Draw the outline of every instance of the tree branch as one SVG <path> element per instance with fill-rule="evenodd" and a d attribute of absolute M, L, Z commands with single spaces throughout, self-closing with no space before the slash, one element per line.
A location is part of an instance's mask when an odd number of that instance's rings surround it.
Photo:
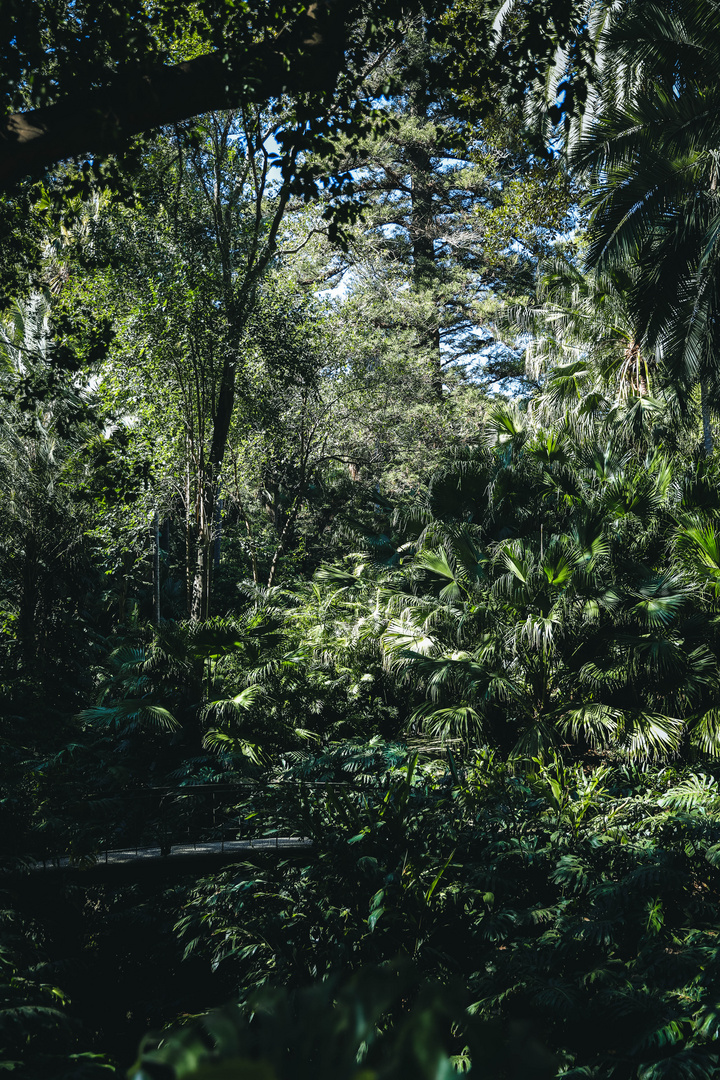
<path fill-rule="evenodd" d="M 69 97 L 57 104 L 22 113 L 12 114 L 0 121 L 0 189 L 7 188 L 26 175 L 36 174 L 66 159 L 81 154 L 102 155 L 113 151 L 128 137 L 179 122 L 207 112 L 229 108 L 243 101 L 266 101 L 285 92 L 332 90 L 343 59 L 343 28 L 337 18 L 327 34 L 328 20 L 321 21 L 322 32 L 315 32 L 317 4 L 312 6 L 295 25 L 270 42 L 253 42 L 244 49 L 241 58 L 233 58 L 216 51 L 173 66 L 139 66 L 113 76 L 105 87 Z"/>

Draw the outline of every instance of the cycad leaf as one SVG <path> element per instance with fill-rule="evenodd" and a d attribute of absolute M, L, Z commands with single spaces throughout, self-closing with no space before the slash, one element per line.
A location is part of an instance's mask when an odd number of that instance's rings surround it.
<path fill-rule="evenodd" d="M 168 710 L 161 706 L 153 704 L 143 699 L 123 699 L 110 706 L 95 706 L 81 711 L 77 718 L 91 724 L 102 724 L 119 727 L 133 723 L 141 727 L 144 722 L 149 722 L 153 725 L 168 730 L 178 730 L 180 726 L 177 720 Z"/>

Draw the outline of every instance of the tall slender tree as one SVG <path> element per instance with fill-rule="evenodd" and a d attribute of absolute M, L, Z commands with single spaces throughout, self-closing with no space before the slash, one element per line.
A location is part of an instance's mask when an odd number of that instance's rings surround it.
<path fill-rule="evenodd" d="M 246 328 L 254 310 L 259 287 L 276 254 L 279 230 L 290 193 L 289 182 L 279 182 L 272 172 L 268 144 L 274 121 L 246 109 L 240 113 L 211 114 L 204 123 L 161 144 L 148 168 L 141 212 L 125 213 L 111 230 L 123 249 L 122 294 L 119 309 L 124 325 L 123 364 L 142 358 L 137 377 L 146 383 L 145 392 L 157 402 L 162 399 L 178 425 L 185 476 L 181 491 L 186 513 L 189 616 L 197 621 L 208 616 L 219 484 L 242 373 Z"/>

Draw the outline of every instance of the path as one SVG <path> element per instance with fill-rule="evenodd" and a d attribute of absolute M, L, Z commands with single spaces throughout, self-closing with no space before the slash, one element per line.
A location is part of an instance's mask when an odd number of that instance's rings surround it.
<path fill-rule="evenodd" d="M 135 863 L 145 863 L 155 860 L 170 862 L 174 860 L 212 856 L 230 857 L 260 851 L 280 851 L 287 853 L 306 850 L 312 847 L 312 841 L 306 838 L 290 837 L 278 837 L 246 840 L 223 841 L 202 843 L 174 844 L 167 853 L 159 847 L 133 848 L 120 849 L 104 852 L 88 865 L 87 869 L 110 865 L 120 865 L 125 866 Z M 47 860 L 38 860 L 30 867 L 31 871 L 49 871 L 68 868 L 80 870 L 84 868 L 68 857 L 61 857 Z"/>

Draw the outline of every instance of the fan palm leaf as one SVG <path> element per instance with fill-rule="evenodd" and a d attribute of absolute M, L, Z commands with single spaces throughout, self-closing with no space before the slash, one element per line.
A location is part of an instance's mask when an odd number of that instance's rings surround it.
<path fill-rule="evenodd" d="M 673 388 L 686 411 L 692 413 L 693 387 L 702 384 L 706 451 L 712 447 L 707 411 L 710 404 L 720 402 L 720 384 L 714 359 L 719 341 L 715 318 L 720 300 L 718 161 L 720 95 L 715 61 L 719 40 L 716 5 L 710 0 L 684 0 L 667 10 L 656 4 L 632 2 L 617 9 L 603 42 L 603 63 L 613 90 L 601 100 L 594 122 L 580 139 L 573 156 L 576 167 L 587 170 L 595 181 L 588 264 L 602 270 L 634 260 L 639 269 L 630 304 L 637 340 L 661 359 L 664 381 Z M 613 65 L 626 73 L 620 78 L 612 78 Z M 637 57 L 635 74 L 631 72 L 630 55 Z"/>

